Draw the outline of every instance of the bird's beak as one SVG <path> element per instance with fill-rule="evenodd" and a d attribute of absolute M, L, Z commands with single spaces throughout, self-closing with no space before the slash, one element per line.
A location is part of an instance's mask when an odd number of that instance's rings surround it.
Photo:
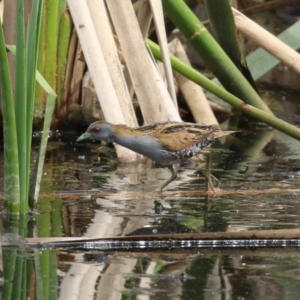
<path fill-rule="evenodd" d="M 83 133 L 76 141 L 77 142 L 87 139 L 89 139 L 91 136 L 91 134 L 87 132 Z"/>

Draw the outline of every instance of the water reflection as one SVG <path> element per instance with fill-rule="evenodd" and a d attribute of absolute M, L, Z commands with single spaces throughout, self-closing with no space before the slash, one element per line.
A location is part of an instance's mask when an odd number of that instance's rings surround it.
<path fill-rule="evenodd" d="M 41 251 L 35 250 L 29 250 L 17 248 L 9 248 L 5 247 L 2 249 L 3 261 L 3 273 L 4 283 L 1 290 L 3 299 L 13 300 L 14 299 L 57 299 L 58 286 L 57 265 L 57 258 L 55 250 L 45 250 Z"/>
<path fill-rule="evenodd" d="M 267 299 L 298 299 L 300 291 L 300 281 L 299 253 L 298 249 L 254 250 L 198 250 L 180 251 L 176 250 L 165 252 L 105 252 L 50 250 L 32 250 L 5 248 L 3 252 L 5 264 L 10 271 L 5 270 L 4 286 L 2 288 L 2 299 L 122 299 L 126 298 L 141 299 Z M 9 265 L 14 256 L 14 266 Z"/>

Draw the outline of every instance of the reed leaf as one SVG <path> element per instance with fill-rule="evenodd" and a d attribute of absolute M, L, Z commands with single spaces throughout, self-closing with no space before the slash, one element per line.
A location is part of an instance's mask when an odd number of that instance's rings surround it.
<path fill-rule="evenodd" d="M 255 82 L 247 65 L 246 59 L 242 50 L 241 43 L 238 36 L 232 11 L 229 1 L 220 0 L 216 0 L 212 1 L 205 0 L 205 3 L 211 26 L 214 36 L 219 44 L 228 56 L 256 91 L 258 92 Z"/>
<path fill-rule="evenodd" d="M 46 59 L 46 63 L 43 71 L 44 71 L 43 75 L 47 81 L 52 87 L 56 91 L 56 79 L 57 55 L 59 30 L 60 16 L 58 13 L 59 11 L 59 0 L 45 0 L 45 14 L 44 16 L 46 20 L 46 31 L 44 35 L 45 41 L 45 46 L 47 46 L 43 49 Z"/>
<path fill-rule="evenodd" d="M 4 151 L 4 194 L 5 200 L 4 204 L 6 210 L 12 213 L 18 213 L 20 208 L 20 192 L 19 169 L 18 147 L 17 136 L 17 132 L 15 120 L 15 112 L 12 88 L 10 79 L 8 62 L 7 57 L 2 25 L 0 25 L 0 62 L 1 60 L 0 69 L 0 95 L 3 120 Z"/>
<path fill-rule="evenodd" d="M 32 7 L 31 15 L 29 21 L 29 25 L 26 48 L 27 64 L 26 71 L 27 69 L 27 75 L 26 79 L 27 83 L 26 103 L 27 109 L 26 134 L 26 177 L 26 199 L 24 199 L 24 206 L 27 205 L 26 212 L 28 209 L 29 185 L 31 151 L 32 135 L 33 117 L 34 113 L 35 85 L 35 78 L 37 66 L 38 53 L 38 49 L 40 33 L 41 21 L 41 17 L 43 1 L 41 0 L 33 0 Z"/>
<path fill-rule="evenodd" d="M 37 81 L 45 91 L 47 94 L 46 105 L 43 128 L 40 147 L 39 148 L 39 154 L 31 178 L 31 188 L 29 198 L 32 207 L 33 201 L 37 201 L 39 192 L 45 158 L 47 144 L 53 113 L 55 106 L 57 95 L 49 84 L 37 70 L 36 75 Z"/>
<path fill-rule="evenodd" d="M 58 97 L 57 98 L 57 113 L 59 114 L 61 109 L 64 92 L 64 86 L 66 75 L 66 70 L 68 54 L 69 46 L 73 27 L 71 17 L 68 11 L 64 10 L 62 14 L 60 19 L 59 34 L 58 42 L 57 57 L 57 87 L 56 89 Z"/>
<path fill-rule="evenodd" d="M 15 85 L 15 101 L 14 99 L 15 106 L 16 122 L 18 145 L 19 168 L 20 188 L 20 195 L 21 213 L 28 211 L 27 203 L 28 191 L 27 187 L 29 179 L 27 156 L 28 146 L 26 126 L 23 125 L 27 123 L 28 114 L 27 111 L 27 76 L 26 72 L 27 68 L 26 42 L 25 35 L 26 28 L 25 27 L 25 5 L 23 0 L 17 0 L 16 23 L 16 48 L 15 52 L 16 58 Z"/>

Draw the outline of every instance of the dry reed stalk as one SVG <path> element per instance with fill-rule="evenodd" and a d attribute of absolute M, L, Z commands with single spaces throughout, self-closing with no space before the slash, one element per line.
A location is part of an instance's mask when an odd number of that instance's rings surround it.
<path fill-rule="evenodd" d="M 102 49 L 98 39 L 86 1 L 78 0 L 68 0 L 68 5 L 71 12 L 74 24 L 78 35 L 91 76 L 106 120 L 112 123 L 125 123 L 125 120 L 110 76 Z M 118 157 L 121 161 L 132 161 L 136 160 L 136 153 L 120 146 L 116 146 L 116 150 Z"/>
<path fill-rule="evenodd" d="M 131 1 L 127 0 L 120 1 L 116 0 L 106 1 L 122 50 L 128 68 L 135 92 L 139 101 L 145 123 L 149 124 L 166 120 L 181 121 L 180 117 L 164 84 L 156 69 L 150 59 L 134 12 Z"/>
<path fill-rule="evenodd" d="M 95 0 L 87 0 L 87 4 L 92 18 L 93 23 L 95 27 L 98 39 L 101 45 L 106 62 L 112 81 L 114 88 L 118 98 L 125 121 L 127 125 L 135 128 L 138 124 L 135 114 L 130 95 L 127 88 L 125 81 L 121 64 L 119 58 L 117 49 L 111 28 L 105 5 L 103 0 L 93 1 Z"/>
<path fill-rule="evenodd" d="M 164 21 L 164 16 L 162 7 L 161 0 L 149 0 L 157 34 L 162 55 L 162 61 L 164 66 L 167 85 L 168 90 L 171 97 L 175 106 L 177 110 L 178 107 L 175 90 L 174 85 L 173 73 L 170 59 L 169 55 L 169 51 Z"/>
<path fill-rule="evenodd" d="M 191 111 L 196 122 L 200 123 L 205 125 L 218 124 L 214 114 L 201 87 L 175 71 L 175 76 L 179 85 L 179 89 L 180 89 Z M 174 55 L 187 64 L 190 65 L 190 62 L 181 43 L 178 39 L 174 39 L 170 44 L 171 51 Z"/>
<path fill-rule="evenodd" d="M 297 72 L 300 73 L 300 55 L 294 50 L 270 33 L 254 22 L 238 11 L 236 9 L 232 8 L 233 13 L 236 25 L 238 30 L 243 34 L 255 42 L 259 46 L 261 47 Z"/>

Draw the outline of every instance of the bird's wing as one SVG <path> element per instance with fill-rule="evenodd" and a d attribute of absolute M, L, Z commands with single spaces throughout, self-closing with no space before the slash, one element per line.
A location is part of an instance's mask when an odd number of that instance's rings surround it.
<path fill-rule="evenodd" d="M 219 130 L 218 125 L 213 125 L 207 126 L 198 124 L 188 123 L 176 123 L 174 124 L 167 124 L 163 126 L 159 132 L 156 137 L 165 149 L 169 151 L 178 151 L 183 149 L 188 148 L 200 142 L 204 137 L 211 136 L 213 132 Z"/>

